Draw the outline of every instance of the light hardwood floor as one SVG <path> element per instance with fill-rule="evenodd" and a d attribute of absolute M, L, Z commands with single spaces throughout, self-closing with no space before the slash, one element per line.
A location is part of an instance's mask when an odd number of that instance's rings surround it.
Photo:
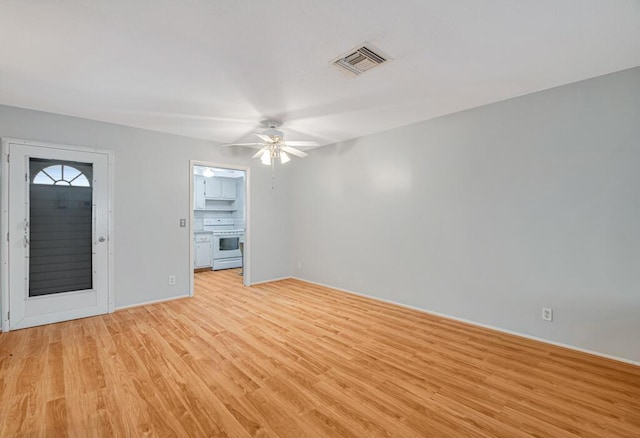
<path fill-rule="evenodd" d="M 387 436 L 410 437 L 575 437 L 640 437 L 640 368 L 511 336 L 289 279 L 245 289 L 236 271 L 196 273 L 196 297 L 120 311 L 113 314 L 0 334 L 0 437 L 27 436 L 58 437 L 123 436 L 202 437 L 206 436 L 359 437 Z"/>

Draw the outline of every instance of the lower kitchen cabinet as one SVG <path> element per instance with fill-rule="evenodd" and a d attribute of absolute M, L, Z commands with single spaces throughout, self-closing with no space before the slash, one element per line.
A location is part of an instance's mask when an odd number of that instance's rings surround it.
<path fill-rule="evenodd" d="M 194 253 L 194 269 L 212 267 L 212 238 L 211 234 L 207 233 L 201 234 L 195 234 L 194 240 L 195 246 Z"/>

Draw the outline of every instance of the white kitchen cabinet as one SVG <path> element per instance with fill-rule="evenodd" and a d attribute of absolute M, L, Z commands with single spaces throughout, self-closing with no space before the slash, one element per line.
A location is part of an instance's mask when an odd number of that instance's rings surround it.
<path fill-rule="evenodd" d="M 236 190 L 236 181 L 233 179 L 211 177 L 213 178 L 205 178 L 205 199 L 226 200 L 235 200 L 237 195 Z"/>
<path fill-rule="evenodd" d="M 222 182 L 222 192 L 221 197 L 224 199 L 236 200 L 236 181 L 233 179 L 223 179 Z"/>
<path fill-rule="evenodd" d="M 196 233 L 194 236 L 195 245 L 194 264 L 194 269 L 212 267 L 212 237 L 210 233 Z"/>
<path fill-rule="evenodd" d="M 222 196 L 222 181 L 218 178 L 209 177 L 205 179 L 205 197 L 209 199 L 220 199 Z"/>
<path fill-rule="evenodd" d="M 194 209 L 197 210 L 205 209 L 206 204 L 205 203 L 205 177 L 197 175 L 194 178 Z"/>

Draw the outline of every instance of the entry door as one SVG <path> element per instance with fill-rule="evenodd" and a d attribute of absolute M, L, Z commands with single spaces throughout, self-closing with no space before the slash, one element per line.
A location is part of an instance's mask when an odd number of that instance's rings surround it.
<path fill-rule="evenodd" d="M 34 145 L 9 143 L 9 256 L 9 329 L 17 329 L 107 313 L 108 309 L 108 158 L 108 154 Z"/>

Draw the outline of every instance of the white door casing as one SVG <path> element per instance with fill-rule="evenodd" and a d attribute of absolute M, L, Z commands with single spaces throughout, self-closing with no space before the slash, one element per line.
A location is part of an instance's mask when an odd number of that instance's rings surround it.
<path fill-rule="evenodd" d="M 3 140 L 3 188 L 2 192 L 3 230 L 7 235 L 2 253 L 2 288 L 3 330 L 17 329 L 107 313 L 113 310 L 110 283 L 110 260 L 112 256 L 110 239 L 111 217 L 110 198 L 112 153 L 92 149 L 17 140 Z M 88 163 L 93 169 L 91 185 L 92 198 L 91 207 L 91 286 L 80 290 L 29 297 L 29 281 L 30 225 L 29 210 L 30 176 L 29 163 L 31 158 L 83 163 Z"/>
<path fill-rule="evenodd" d="M 251 205 L 251 171 L 250 167 L 209 162 L 207 161 L 189 160 L 189 178 L 190 196 L 192 201 L 192 205 L 196 205 L 195 202 L 198 196 L 199 189 L 196 185 L 194 175 L 194 166 L 201 166 L 215 168 L 229 169 L 243 171 L 245 175 L 244 195 L 245 211 L 245 226 L 243 260 L 243 285 L 247 286 L 251 286 Z M 194 296 L 194 275 L 193 271 L 195 259 L 195 239 L 193 238 L 194 232 L 194 209 L 190 209 L 189 231 L 188 235 L 190 252 L 189 268 L 191 273 L 190 277 L 189 296 Z M 220 194 L 222 194 L 222 188 L 220 188 Z M 204 182 L 204 178 L 199 181 Z M 237 192 L 234 197 L 237 197 Z"/>

